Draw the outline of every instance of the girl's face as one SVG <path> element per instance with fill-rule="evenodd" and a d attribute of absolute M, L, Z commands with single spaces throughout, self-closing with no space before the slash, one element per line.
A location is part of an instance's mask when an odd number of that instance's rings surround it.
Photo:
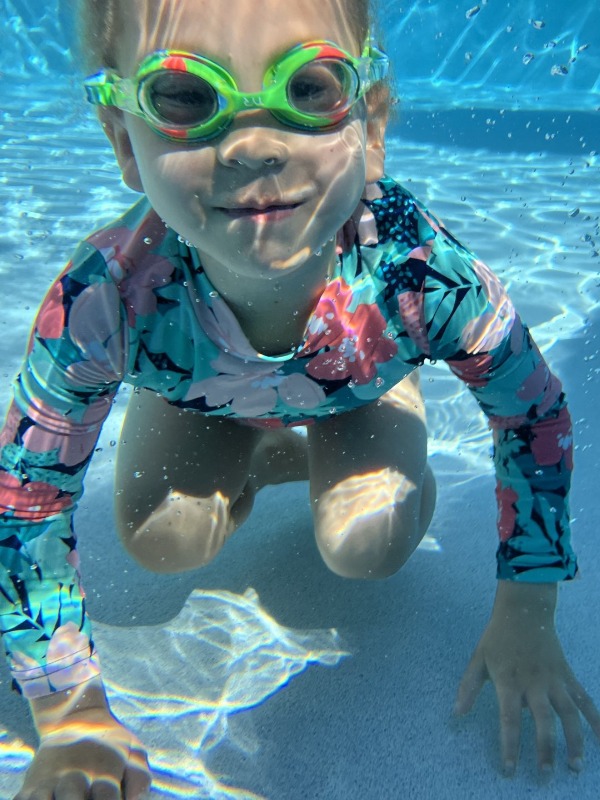
<path fill-rule="evenodd" d="M 146 193 L 154 209 L 168 225 L 196 246 L 210 277 L 222 269 L 234 276 L 253 278 L 280 276 L 306 264 L 324 246 L 333 253 L 330 241 L 354 211 L 366 183 L 381 176 L 383 148 L 373 125 L 367 126 L 365 101 L 361 101 L 337 128 L 321 133 L 291 129 L 278 121 L 266 110 L 252 109 L 239 113 L 225 132 L 211 141 L 188 144 L 171 142 L 157 135 L 141 118 L 112 109 L 103 117 L 127 184 Z M 219 63 L 233 75 L 241 92 L 261 91 L 265 74 L 274 61 L 298 43 L 326 39 L 357 56 L 362 48 L 352 36 L 344 19 L 342 0 L 295 0 L 292 5 L 279 0 L 127 0 L 124 28 L 119 38 L 119 73 L 132 76 L 142 58 L 156 49 L 175 49 L 205 56 Z"/>

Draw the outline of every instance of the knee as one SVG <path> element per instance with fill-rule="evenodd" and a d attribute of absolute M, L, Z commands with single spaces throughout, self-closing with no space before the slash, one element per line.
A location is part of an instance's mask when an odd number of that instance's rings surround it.
<path fill-rule="evenodd" d="M 425 534 L 431 517 L 430 513 L 424 514 L 422 489 L 403 476 L 385 469 L 376 476 L 353 476 L 325 492 L 314 504 L 315 530 L 317 545 L 325 563 L 335 573 L 343 577 L 357 579 L 383 579 L 395 574 L 408 560 Z"/>
<path fill-rule="evenodd" d="M 369 531 L 369 537 L 366 541 L 361 535 L 355 535 L 352 530 L 341 530 L 337 531 L 317 532 L 317 545 L 324 562 L 330 570 L 341 577 L 360 580 L 379 580 L 387 578 L 397 573 L 409 558 L 415 548 L 402 548 L 387 535 L 373 535 L 373 530 Z"/>
<path fill-rule="evenodd" d="M 230 509 L 228 500 L 219 491 L 207 498 L 197 498 L 171 490 L 161 504 L 140 524 L 126 523 L 119 526 L 121 539 L 127 551 L 144 568 L 157 573 L 178 573 L 195 569 L 210 563 L 220 551 L 227 539 L 235 529 L 236 521 Z"/>

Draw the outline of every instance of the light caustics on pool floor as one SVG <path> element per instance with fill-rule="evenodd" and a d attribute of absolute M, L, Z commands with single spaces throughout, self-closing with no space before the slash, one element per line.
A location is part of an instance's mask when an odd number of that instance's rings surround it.
<path fill-rule="evenodd" d="M 311 665 L 335 666 L 348 654 L 341 646 L 336 630 L 295 631 L 279 625 L 261 606 L 256 592 L 249 588 L 243 596 L 227 592 L 194 590 L 180 613 L 166 625 L 122 628 L 94 622 L 94 637 L 102 657 L 103 674 L 111 707 L 118 718 L 141 738 L 150 751 L 150 763 L 153 775 L 153 797 L 192 798 L 196 800 L 260 800 L 260 796 L 235 786 L 233 779 L 211 773 L 204 763 L 212 750 L 225 741 L 250 756 L 260 746 L 250 722 L 245 725 L 243 711 L 258 705 Z M 33 752 L 0 728 L 0 797 L 7 798 L 16 790 Z M 168 746 L 164 746 L 164 729 L 167 722 L 169 727 Z"/>

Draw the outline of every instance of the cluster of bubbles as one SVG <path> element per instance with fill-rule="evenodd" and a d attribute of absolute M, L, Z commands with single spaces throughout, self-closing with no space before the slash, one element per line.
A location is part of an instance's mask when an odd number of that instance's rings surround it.
<path fill-rule="evenodd" d="M 556 76 L 564 76 L 569 74 L 570 66 L 577 61 L 578 56 L 583 52 L 589 48 L 589 44 L 583 44 L 576 47 L 572 44 L 571 49 L 571 55 L 566 64 L 553 64 L 550 71 L 551 75 Z M 466 19 L 470 20 L 476 17 L 481 10 L 482 6 L 488 5 L 486 0 L 480 4 L 476 5 L 468 9 L 466 13 Z M 528 22 L 534 30 L 543 30 L 546 26 L 544 19 L 529 19 Z M 529 51 L 523 55 L 522 61 L 524 65 L 530 64 L 536 57 L 533 52 Z M 557 47 L 559 41 L 552 39 L 543 44 L 543 49 L 549 50 Z M 472 60 L 473 56 L 473 52 L 467 52 L 464 57 L 467 62 Z M 507 33 L 513 32 L 513 25 L 506 28 Z"/>

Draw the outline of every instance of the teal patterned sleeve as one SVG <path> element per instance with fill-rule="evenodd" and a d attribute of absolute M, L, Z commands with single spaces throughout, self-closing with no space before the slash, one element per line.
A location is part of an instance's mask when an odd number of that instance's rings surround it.
<path fill-rule="evenodd" d="M 98 674 L 99 667 L 81 585 L 72 516 L 82 492 L 82 483 L 102 425 L 124 373 L 127 352 L 126 323 L 117 288 L 109 276 L 103 256 L 91 245 L 83 243 L 68 268 L 51 287 L 39 311 L 31 336 L 25 363 L 13 386 L 13 397 L 0 438 L 0 628 L 15 684 L 27 698 L 42 696 L 84 682 Z"/>
<path fill-rule="evenodd" d="M 561 384 L 551 371 L 496 276 L 426 211 L 420 209 L 420 238 L 427 253 L 422 286 L 422 322 L 430 358 L 445 360 L 456 375 L 465 382 L 486 415 L 493 433 L 499 540 L 497 577 L 503 579 L 532 582 L 552 582 L 574 578 L 577 569 L 575 557 L 571 547 L 568 498 L 572 468 L 573 443 L 570 418 Z"/>

